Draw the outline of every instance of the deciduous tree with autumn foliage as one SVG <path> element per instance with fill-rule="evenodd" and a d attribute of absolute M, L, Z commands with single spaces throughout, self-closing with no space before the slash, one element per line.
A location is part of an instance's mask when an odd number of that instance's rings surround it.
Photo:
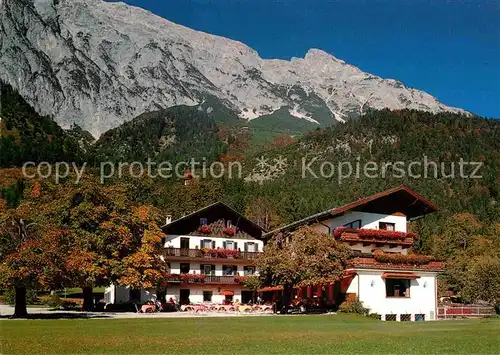
<path fill-rule="evenodd" d="M 67 244 L 69 233 L 67 229 L 56 227 L 52 220 L 39 209 L 36 200 L 38 196 L 39 183 L 35 182 L 32 192 L 27 192 L 23 203 L 15 209 L 0 208 L 0 287 L 14 288 L 16 296 L 14 317 L 27 317 L 26 300 L 26 292 L 28 288 L 35 289 L 42 288 L 51 289 L 61 287 L 67 279 L 64 267 L 64 245 Z"/>
<path fill-rule="evenodd" d="M 1 215 L 3 226 L 2 238 L 9 242 L 1 250 L 2 284 L 16 288 L 20 297 L 16 302 L 17 316 L 26 316 L 26 306 L 22 312 L 23 289 L 38 286 L 52 289 L 62 287 L 82 287 L 84 296 L 84 310 L 93 309 L 92 288 L 117 283 L 128 286 L 146 288 L 154 287 L 164 279 L 168 272 L 167 265 L 160 259 L 162 233 L 156 222 L 158 218 L 158 211 L 150 206 L 139 206 L 132 203 L 127 199 L 127 186 L 118 184 L 110 186 L 100 185 L 95 177 L 86 177 L 78 187 L 35 182 L 17 209 L 5 210 Z"/>
<path fill-rule="evenodd" d="M 284 289 L 282 303 L 284 307 L 282 311 L 286 312 L 286 308 L 290 301 L 291 291 L 294 286 L 309 286 L 334 282 L 341 276 L 346 267 L 351 252 L 348 247 L 334 240 L 330 235 L 318 231 L 310 227 L 302 227 L 286 237 L 280 233 L 273 237 L 264 248 L 262 255 L 258 257 L 256 264 L 260 272 L 262 284 L 270 286 L 282 285 Z"/>

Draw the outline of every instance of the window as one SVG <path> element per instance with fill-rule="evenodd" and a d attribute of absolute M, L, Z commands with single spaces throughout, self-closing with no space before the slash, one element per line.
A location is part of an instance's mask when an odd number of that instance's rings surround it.
<path fill-rule="evenodd" d="M 200 218 L 200 225 L 207 225 L 208 223 L 208 222 L 207 218 Z"/>
<path fill-rule="evenodd" d="M 210 302 L 212 301 L 212 297 L 213 293 L 212 291 L 203 291 L 203 301 L 206 302 Z"/>
<path fill-rule="evenodd" d="M 387 279 L 385 280 L 386 284 L 386 296 L 389 297 L 410 297 L 410 288 L 411 280 L 407 279 Z"/>
<path fill-rule="evenodd" d="M 231 220 L 227 220 L 226 226 L 229 228 L 233 227 L 232 226 L 232 221 Z"/>
<path fill-rule="evenodd" d="M 180 263 L 180 272 L 185 274 L 189 273 L 190 269 L 190 264 L 188 263 Z"/>
<path fill-rule="evenodd" d="M 225 244 L 225 248 L 228 249 L 234 249 L 234 242 L 232 241 L 226 241 Z"/>
<path fill-rule="evenodd" d="M 129 291 L 129 297 L 130 301 L 141 301 L 141 291 L 140 289 L 136 289 L 130 288 Z"/>
<path fill-rule="evenodd" d="M 400 321 L 411 321 L 411 314 L 400 314 Z"/>
<path fill-rule="evenodd" d="M 246 276 L 250 275 L 254 275 L 255 273 L 255 267 L 253 266 L 244 266 L 244 275 Z"/>
<path fill-rule="evenodd" d="M 380 230 L 395 231 L 395 223 L 383 222 L 379 222 L 379 228 Z"/>
<path fill-rule="evenodd" d="M 250 252 L 257 252 L 258 250 L 258 244 L 253 242 L 249 242 L 245 243 L 245 251 Z"/>
<path fill-rule="evenodd" d="M 425 321 L 425 314 L 415 314 L 415 321 Z"/>
<path fill-rule="evenodd" d="M 395 314 L 386 314 L 385 316 L 385 320 L 388 321 L 396 321 L 397 319 L 397 315 Z"/>
<path fill-rule="evenodd" d="M 361 219 L 360 219 L 344 224 L 344 227 L 354 229 L 360 229 L 361 227 Z"/>
<path fill-rule="evenodd" d="M 223 265 L 223 275 L 226 276 L 235 276 L 237 271 L 237 266 L 231 265 Z"/>
<path fill-rule="evenodd" d="M 215 265 L 207 264 L 202 264 L 201 266 L 200 264 L 201 273 L 205 275 L 215 275 Z"/>
<path fill-rule="evenodd" d="M 201 247 L 204 248 L 212 248 L 212 240 L 206 239 L 205 239 L 201 241 Z"/>

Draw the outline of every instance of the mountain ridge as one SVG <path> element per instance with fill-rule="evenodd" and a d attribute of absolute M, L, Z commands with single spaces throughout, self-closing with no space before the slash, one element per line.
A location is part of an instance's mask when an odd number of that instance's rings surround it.
<path fill-rule="evenodd" d="M 262 59 L 254 49 L 241 42 L 202 32 L 177 24 L 139 8 L 122 3 L 114 3 L 97 0 L 46 0 L 26 1 L 4 0 L 0 11 L 2 40 L 0 66 L 0 78 L 12 85 L 40 113 L 53 116 L 60 125 L 66 128 L 75 123 L 97 136 L 143 113 L 178 105 L 201 105 L 207 97 L 214 96 L 241 119 L 250 121 L 259 117 L 268 116 L 285 107 L 291 119 L 304 120 L 319 126 L 361 115 L 368 109 L 401 109 L 406 108 L 437 112 L 449 111 L 469 115 L 467 111 L 446 106 L 427 93 L 407 87 L 397 80 L 383 78 L 367 73 L 319 49 L 310 49 L 303 58 L 279 59 Z"/>

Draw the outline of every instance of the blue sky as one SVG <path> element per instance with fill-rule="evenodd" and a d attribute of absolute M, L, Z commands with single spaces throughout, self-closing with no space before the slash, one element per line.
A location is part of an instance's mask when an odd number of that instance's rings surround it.
<path fill-rule="evenodd" d="M 323 0 L 126 0 L 127 3 L 145 8 L 174 22 L 199 30 L 241 41 L 258 51 L 262 58 L 280 58 L 303 57 L 309 48 L 320 48 L 372 74 L 399 80 L 409 86 L 429 92 L 445 104 L 463 108 L 483 116 L 500 118 L 500 1 L 443 0 L 381 0 L 377 1 L 347 0 L 337 1 Z"/>

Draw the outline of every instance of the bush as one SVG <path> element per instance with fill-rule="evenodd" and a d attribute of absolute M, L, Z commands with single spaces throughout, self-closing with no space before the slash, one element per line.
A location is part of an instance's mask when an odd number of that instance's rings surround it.
<path fill-rule="evenodd" d="M 372 313 L 368 314 L 368 317 L 373 318 L 379 320 L 381 320 L 381 315 L 377 313 Z"/>
<path fill-rule="evenodd" d="M 27 289 L 26 298 L 26 302 L 28 305 L 32 304 L 36 304 L 39 303 L 39 297 L 38 299 L 37 291 L 33 289 Z M 6 304 L 13 305 L 15 304 L 15 289 L 6 289 L 4 293 L 4 299 Z"/>
<path fill-rule="evenodd" d="M 342 303 L 339 308 L 340 313 L 341 312 L 348 313 L 354 313 L 358 314 L 367 315 L 369 314 L 369 309 L 365 308 L 358 298 L 353 300 L 347 300 Z"/>
<path fill-rule="evenodd" d="M 62 302 L 61 298 L 58 295 L 54 294 L 52 295 L 50 295 L 49 299 L 45 301 L 45 304 L 50 307 L 57 308 L 61 306 Z"/>

